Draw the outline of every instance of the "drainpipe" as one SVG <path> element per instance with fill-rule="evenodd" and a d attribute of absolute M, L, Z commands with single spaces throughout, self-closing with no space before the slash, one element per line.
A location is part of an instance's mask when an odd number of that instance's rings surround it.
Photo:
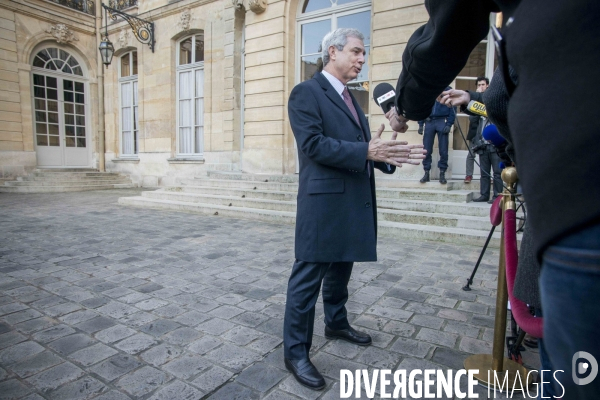
<path fill-rule="evenodd" d="M 105 172 L 105 123 L 104 100 L 104 66 L 98 50 L 96 50 L 97 60 L 97 72 L 98 94 L 98 126 L 97 130 L 98 144 L 98 168 L 100 172 Z M 102 13 L 101 0 L 96 0 L 95 5 L 96 27 L 96 39 L 97 43 L 96 48 L 98 48 L 102 39 L 101 35 L 102 23 Z"/>

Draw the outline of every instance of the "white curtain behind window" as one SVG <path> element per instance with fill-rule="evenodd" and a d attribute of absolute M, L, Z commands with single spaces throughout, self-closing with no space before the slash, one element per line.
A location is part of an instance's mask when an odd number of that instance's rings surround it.
<path fill-rule="evenodd" d="M 134 154 L 132 123 L 132 82 L 121 83 L 121 103 L 122 107 L 121 111 L 122 119 L 122 153 L 125 155 L 129 155 Z"/>
<path fill-rule="evenodd" d="M 180 147 L 179 152 L 183 154 L 189 154 L 194 153 L 194 140 L 192 128 L 192 118 L 193 114 L 192 105 L 192 92 L 194 89 L 192 85 L 193 71 L 184 71 L 179 73 L 179 137 Z"/>
<path fill-rule="evenodd" d="M 203 153 L 203 118 L 204 114 L 203 93 L 204 70 L 196 70 L 195 73 L 195 141 L 195 153 Z"/>

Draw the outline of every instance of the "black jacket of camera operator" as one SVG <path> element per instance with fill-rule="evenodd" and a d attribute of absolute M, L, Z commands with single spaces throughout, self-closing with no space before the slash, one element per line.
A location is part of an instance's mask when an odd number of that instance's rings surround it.
<path fill-rule="evenodd" d="M 474 136 L 471 140 L 471 151 L 476 154 L 483 154 L 486 150 L 488 146 L 492 146 L 490 143 L 483 139 L 482 134 L 483 129 L 486 125 L 487 119 L 479 117 L 479 123 L 476 132 Z"/>

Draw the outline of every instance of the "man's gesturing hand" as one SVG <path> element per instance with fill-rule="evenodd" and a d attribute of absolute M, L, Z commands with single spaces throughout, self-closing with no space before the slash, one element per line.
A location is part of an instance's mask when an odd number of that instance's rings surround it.
<path fill-rule="evenodd" d="M 436 100 L 440 103 L 445 105 L 449 107 L 464 105 L 468 104 L 470 100 L 470 95 L 467 91 L 452 89 L 451 90 L 445 91 L 440 94 Z"/>
<path fill-rule="evenodd" d="M 375 161 L 379 161 L 400 167 L 404 164 L 420 165 L 420 160 L 425 158 L 426 151 L 422 145 L 409 145 L 405 142 L 396 140 L 397 132 L 392 133 L 392 140 L 385 140 L 381 139 L 381 135 L 385 127 L 382 123 L 380 127 L 369 143 L 367 159 Z"/>

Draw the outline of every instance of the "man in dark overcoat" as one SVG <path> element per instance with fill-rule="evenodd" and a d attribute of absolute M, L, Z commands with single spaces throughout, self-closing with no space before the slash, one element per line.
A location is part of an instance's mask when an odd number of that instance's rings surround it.
<path fill-rule="evenodd" d="M 370 345 L 370 335 L 354 330 L 349 324 L 345 304 L 348 298 L 348 284 L 354 262 L 376 261 L 377 213 L 376 209 L 374 167 L 390 175 L 401 163 L 419 164 L 424 155 L 423 145 L 410 145 L 395 140 L 397 133 L 392 134 L 392 140 L 381 140 L 383 124 L 372 139 L 366 116 L 345 85 L 358 76 L 365 61 L 365 51 L 362 34 L 354 29 L 339 29 L 328 34 L 323 40 L 323 71 L 293 89 L 288 103 L 290 123 L 298 145 L 300 166 L 297 205 L 295 252 L 296 260 L 289 280 L 284 325 L 284 350 L 285 364 L 300 383 L 314 389 L 322 389 L 325 385 L 324 379 L 309 359 L 309 351 L 311 347 L 316 303 L 322 282 L 325 320 L 325 336 L 330 339 L 342 339 L 358 345 Z"/>

